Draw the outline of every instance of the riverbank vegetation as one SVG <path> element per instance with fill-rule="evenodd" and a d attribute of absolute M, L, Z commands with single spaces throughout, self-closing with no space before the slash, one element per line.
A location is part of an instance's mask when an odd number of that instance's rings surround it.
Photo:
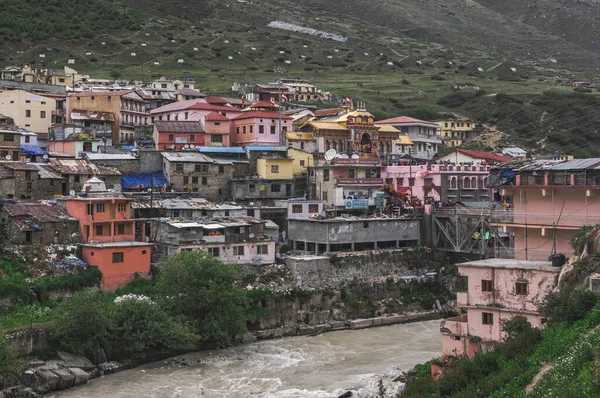
<path fill-rule="evenodd" d="M 600 364 L 597 359 L 600 354 L 600 302 L 597 294 L 587 291 L 570 290 L 550 294 L 542 308 L 542 314 L 547 320 L 547 325 L 542 331 L 531 327 L 527 322 L 517 318 L 503 325 L 507 337 L 504 342 L 498 344 L 493 351 L 483 354 L 478 354 L 472 359 L 460 358 L 444 360 L 444 373 L 437 381 L 431 377 L 431 362 L 414 368 L 412 378 L 398 398 L 445 397 L 471 398 L 476 397 L 506 398 L 529 397 L 600 397 Z"/>

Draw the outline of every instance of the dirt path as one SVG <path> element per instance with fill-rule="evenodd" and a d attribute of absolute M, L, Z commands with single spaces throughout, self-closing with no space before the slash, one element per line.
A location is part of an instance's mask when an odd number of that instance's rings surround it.
<path fill-rule="evenodd" d="M 536 385 L 547 372 L 551 369 L 552 369 L 553 365 L 547 364 L 542 367 L 538 373 L 526 387 L 524 391 L 528 394 L 532 392 Z"/>

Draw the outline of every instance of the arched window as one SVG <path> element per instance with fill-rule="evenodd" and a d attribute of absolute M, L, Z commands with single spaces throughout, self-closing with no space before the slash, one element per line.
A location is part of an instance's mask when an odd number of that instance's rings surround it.
<path fill-rule="evenodd" d="M 470 179 L 471 178 L 467 177 L 463 179 L 463 188 L 468 189 L 470 189 L 471 188 Z"/>
<path fill-rule="evenodd" d="M 455 177 L 451 177 L 450 180 L 450 188 L 452 189 L 456 189 L 457 187 L 457 178 Z"/>
<path fill-rule="evenodd" d="M 326 140 L 325 143 L 325 150 L 327 151 L 331 149 L 331 148 L 330 144 L 331 145 L 329 140 Z"/>
<path fill-rule="evenodd" d="M 476 177 L 472 177 L 471 180 L 471 187 L 475 189 L 477 188 L 477 179 Z"/>

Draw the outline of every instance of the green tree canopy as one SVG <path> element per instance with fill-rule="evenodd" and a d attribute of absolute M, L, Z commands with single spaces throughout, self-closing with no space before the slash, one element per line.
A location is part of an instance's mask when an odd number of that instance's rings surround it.
<path fill-rule="evenodd" d="M 246 296 L 244 291 L 234 285 L 238 277 L 237 271 L 230 265 L 224 263 L 204 251 L 191 251 L 169 256 L 162 262 L 162 268 L 157 283 L 158 290 L 167 297 L 167 303 L 178 313 L 189 317 L 196 324 L 203 341 L 212 341 L 222 344 L 230 344 L 235 336 L 244 330 L 246 317 L 245 312 Z"/>

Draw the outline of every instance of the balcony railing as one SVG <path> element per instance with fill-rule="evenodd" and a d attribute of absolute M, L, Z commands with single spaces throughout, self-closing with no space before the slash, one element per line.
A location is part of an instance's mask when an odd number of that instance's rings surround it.
<path fill-rule="evenodd" d="M 552 228 L 554 225 L 566 227 L 577 227 L 600 223 L 600 214 L 593 210 L 591 208 L 588 214 L 571 214 L 567 211 L 562 214 L 558 212 L 554 214 L 542 213 L 520 212 L 514 214 L 514 220 L 510 222 L 517 224 L 521 224 L 544 225 Z"/>
<path fill-rule="evenodd" d="M 450 215 L 469 216 L 476 217 L 480 216 L 489 217 L 492 221 L 512 223 L 514 219 L 514 210 L 494 209 L 477 209 L 455 208 L 442 208 L 434 207 L 434 214 L 441 215 Z"/>

